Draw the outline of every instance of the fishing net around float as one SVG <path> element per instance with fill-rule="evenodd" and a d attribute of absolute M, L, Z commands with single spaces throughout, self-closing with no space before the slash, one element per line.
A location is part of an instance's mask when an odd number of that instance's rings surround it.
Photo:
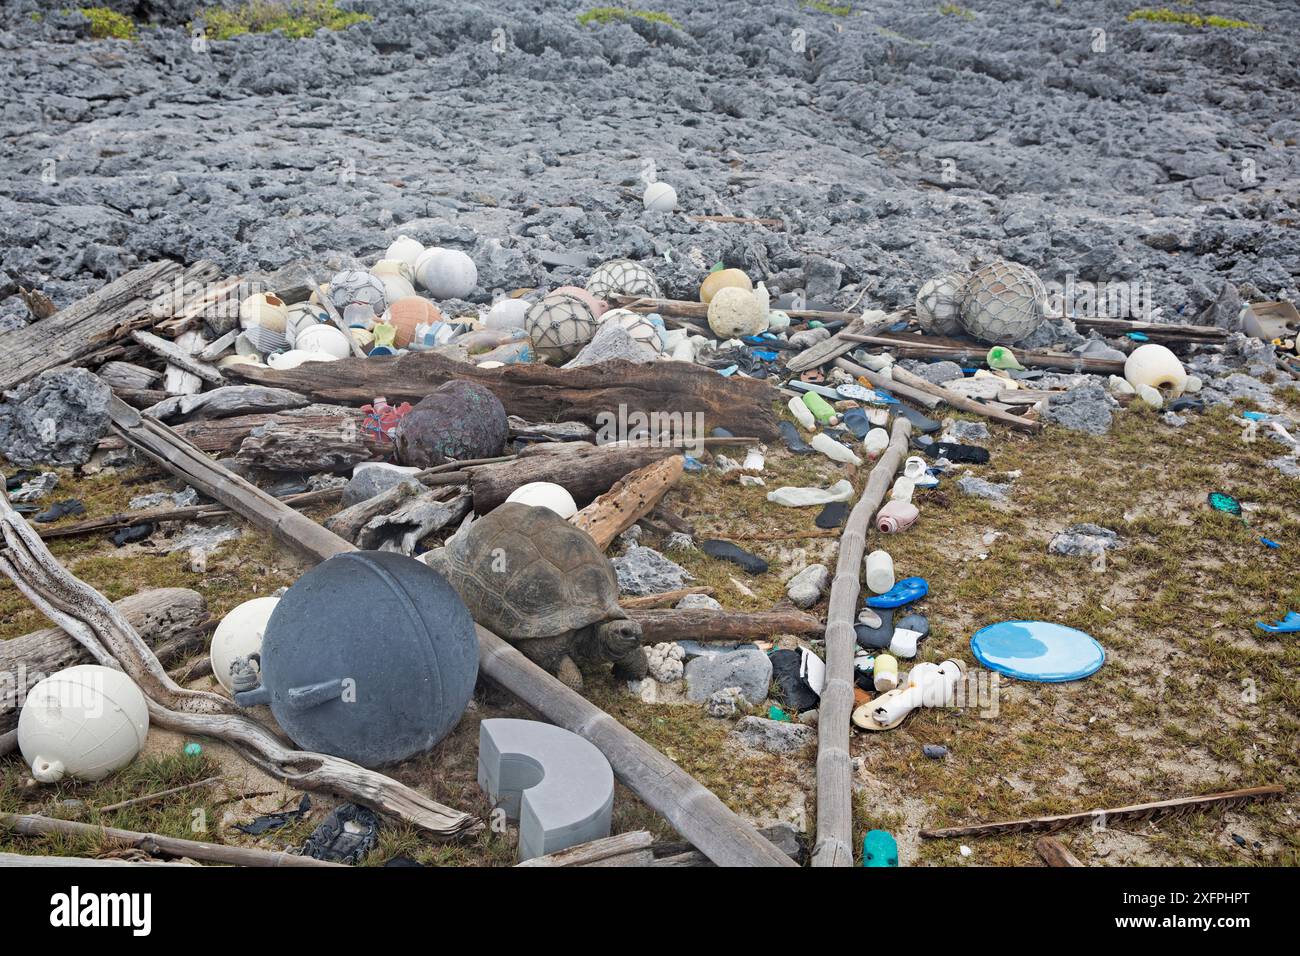
<path fill-rule="evenodd" d="M 660 290 L 654 274 L 645 266 L 632 260 L 620 259 L 604 263 L 595 269 L 586 285 L 586 291 L 599 298 L 606 299 L 620 295 L 631 295 L 655 298 L 660 298 Z"/>
<path fill-rule="evenodd" d="M 970 276 L 963 288 L 960 316 L 962 326 L 974 337 L 989 344 L 1012 344 L 1026 337 L 1043 322 L 1046 302 L 1046 289 L 1032 270 L 1020 265 L 1006 262 L 996 262 L 978 270 Z"/>
<path fill-rule="evenodd" d="M 586 303 L 574 297 L 562 294 L 552 294 L 535 303 L 526 315 L 526 329 L 539 355 L 554 363 L 565 361 L 575 356 L 582 347 L 593 338 L 597 323 Z"/>

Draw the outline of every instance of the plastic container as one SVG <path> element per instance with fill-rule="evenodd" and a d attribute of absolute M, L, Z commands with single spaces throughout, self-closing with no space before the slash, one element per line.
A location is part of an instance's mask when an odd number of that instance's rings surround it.
<path fill-rule="evenodd" d="M 881 654 L 874 657 L 873 678 L 875 690 L 882 693 L 893 689 L 898 686 L 898 662 L 894 657 L 888 654 Z"/>
<path fill-rule="evenodd" d="M 876 594 L 882 594 L 888 591 L 895 585 L 895 569 L 891 555 L 882 548 L 869 553 L 865 560 L 865 575 L 868 588 Z"/>
<path fill-rule="evenodd" d="M 913 480 L 904 475 L 899 475 L 892 488 L 890 495 L 890 499 L 894 501 L 911 502 L 914 489 L 914 484 Z"/>
<path fill-rule="evenodd" d="M 895 501 L 889 501 L 876 513 L 876 521 L 877 529 L 883 533 L 896 533 L 904 531 L 911 527 L 919 517 L 919 512 L 915 505 L 909 502 Z"/>
<path fill-rule="evenodd" d="M 823 425 L 832 422 L 836 417 L 836 413 L 833 407 L 823 398 L 812 391 L 803 393 L 802 401 L 818 422 Z"/>

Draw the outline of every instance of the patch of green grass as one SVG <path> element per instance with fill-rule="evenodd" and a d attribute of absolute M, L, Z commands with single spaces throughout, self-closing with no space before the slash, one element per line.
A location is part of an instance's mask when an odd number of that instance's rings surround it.
<path fill-rule="evenodd" d="M 976 14 L 969 9 L 955 3 L 947 2 L 939 7 L 939 14 L 946 16 L 957 16 L 968 21 L 972 21 L 976 19 Z"/>
<path fill-rule="evenodd" d="M 127 16 L 104 7 L 84 7 L 79 11 L 91 21 L 91 36 L 96 39 L 114 39 L 135 40 L 137 35 L 135 23 Z"/>
<path fill-rule="evenodd" d="M 847 16 L 852 15 L 853 11 L 851 6 L 847 4 L 837 5 L 829 3 L 824 0 L 801 0 L 800 6 L 806 9 L 810 9 L 833 16 Z"/>
<path fill-rule="evenodd" d="M 201 22 L 208 37 L 215 40 L 226 40 L 241 35 L 279 31 L 288 37 L 297 39 L 313 36 L 320 28 L 338 31 L 373 19 L 369 14 L 339 10 L 335 0 L 251 0 L 235 9 L 209 8 L 200 11 L 191 25 Z"/>
<path fill-rule="evenodd" d="M 1207 27 L 1225 29 L 1263 29 L 1258 25 L 1247 21 L 1226 18 L 1215 15 L 1205 16 L 1189 12 L 1180 12 L 1163 7 L 1158 9 L 1142 8 L 1132 11 L 1126 18 L 1129 22 L 1140 21 L 1177 24 L 1201 28 Z"/>
<path fill-rule="evenodd" d="M 631 18 L 637 18 L 648 22 L 661 23 L 678 30 L 682 29 L 681 25 L 666 13 L 644 10 L 638 10 L 608 6 L 593 8 L 577 16 L 578 23 L 584 26 L 595 24 L 603 25 L 618 21 L 625 21 Z"/>

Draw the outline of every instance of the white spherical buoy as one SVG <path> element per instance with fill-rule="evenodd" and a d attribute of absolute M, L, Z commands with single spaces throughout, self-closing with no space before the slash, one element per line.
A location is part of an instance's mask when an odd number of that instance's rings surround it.
<path fill-rule="evenodd" d="M 1047 291 L 1033 270 L 1019 264 L 997 261 L 976 271 L 966 281 L 961 290 L 960 317 L 961 326 L 971 335 L 984 343 L 1011 345 L 1025 338 L 1044 321 Z"/>
<path fill-rule="evenodd" d="M 317 324 L 298 331 L 295 343 L 296 350 L 308 352 L 321 352 L 336 358 L 345 358 L 351 355 L 351 346 L 346 335 L 334 325 Z"/>
<path fill-rule="evenodd" d="M 671 212 L 677 205 L 677 195 L 675 189 L 667 183 L 661 182 L 654 182 L 647 185 L 643 195 L 643 202 L 646 210 L 658 212 Z"/>
<path fill-rule="evenodd" d="M 386 290 L 382 281 L 373 274 L 356 270 L 347 270 L 337 274 L 330 280 L 328 294 L 333 304 L 349 325 L 359 325 L 369 328 L 387 308 Z"/>
<path fill-rule="evenodd" d="M 424 245 L 417 240 L 401 234 L 386 250 L 384 258 L 390 260 L 398 260 L 405 263 L 414 271 L 418 259 L 425 250 Z"/>
<path fill-rule="evenodd" d="M 292 348 L 300 331 L 315 325 L 329 322 L 328 314 L 322 305 L 305 301 L 289 306 L 288 313 L 288 320 L 285 330 L 287 344 Z"/>
<path fill-rule="evenodd" d="M 767 329 L 767 314 L 760 306 L 750 290 L 728 286 L 719 290 L 711 299 L 707 312 L 708 324 L 715 334 L 724 339 L 754 335 Z"/>
<path fill-rule="evenodd" d="M 213 674 L 222 687 L 229 693 L 234 693 L 230 670 L 231 663 L 237 658 L 260 653 L 264 631 L 271 614 L 280 601 L 279 597 L 262 597 L 247 601 L 232 609 L 222 620 L 214 631 L 211 643 L 210 656 Z"/>
<path fill-rule="evenodd" d="M 433 248 L 425 251 L 418 260 L 415 267 L 415 277 L 435 299 L 465 298 L 473 292 L 478 282 L 477 268 L 471 258 L 462 251 L 442 248 Z"/>
<path fill-rule="evenodd" d="M 932 278 L 922 285 L 915 299 L 917 323 L 924 333 L 947 336 L 961 332 L 960 316 L 961 293 L 967 277 L 964 273 L 953 272 Z"/>
<path fill-rule="evenodd" d="M 130 763 L 143 747 L 149 728 L 148 706 L 144 694 L 124 672 L 97 665 L 77 665 L 55 673 L 36 684 L 28 693 L 18 722 L 18 739 L 20 751 L 39 783 L 55 783 L 66 777 L 96 782 Z"/>
<path fill-rule="evenodd" d="M 549 482 L 540 481 L 527 483 L 519 487 L 507 497 L 507 502 L 514 502 L 536 507 L 547 507 L 566 520 L 576 514 L 578 508 L 571 494 L 561 485 Z"/>
<path fill-rule="evenodd" d="M 370 274 L 382 281 L 385 291 L 385 302 L 389 305 L 402 299 L 415 295 L 413 280 L 413 268 L 403 261 L 394 259 L 379 260 L 370 270 Z"/>
<path fill-rule="evenodd" d="M 1158 390 L 1168 390 L 1172 399 L 1180 396 L 1186 388 L 1188 376 L 1184 366 L 1174 353 L 1165 346 L 1154 343 L 1140 345 L 1126 358 L 1124 370 L 1124 379 L 1140 393 L 1142 385 Z"/>
<path fill-rule="evenodd" d="M 501 329 L 524 328 L 530 303 L 524 299 L 508 298 L 501 298 L 493 303 L 483 320 L 484 327 L 491 329 Z"/>

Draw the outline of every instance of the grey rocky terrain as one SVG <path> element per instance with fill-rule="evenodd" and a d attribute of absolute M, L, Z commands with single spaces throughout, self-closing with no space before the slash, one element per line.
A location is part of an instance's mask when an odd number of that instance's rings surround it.
<path fill-rule="evenodd" d="M 721 259 L 784 292 L 803 287 L 815 301 L 890 307 L 910 303 L 919 283 L 937 272 L 1000 256 L 1034 267 L 1047 282 L 1145 282 L 1165 319 L 1188 322 L 1243 295 L 1300 299 L 1300 70 L 1294 52 L 1300 10 L 1294 0 L 1196 4 L 1197 11 L 1249 18 L 1264 30 L 1203 29 L 1125 20 L 1136 0 L 969 0 L 970 16 L 940 14 L 935 2 L 876 0 L 852 16 L 832 16 L 790 1 L 656 0 L 682 27 L 639 21 L 580 26 L 584 3 L 343 0 L 340 6 L 372 13 L 373 22 L 299 41 L 269 34 L 196 45 L 184 25 L 194 2 L 110 2 L 156 24 L 133 42 L 89 39 L 86 18 L 46 0 L 6 0 L 0 13 L 0 68 L 5 76 L 0 144 L 0 329 L 28 319 L 17 287 L 42 288 L 61 307 L 147 260 L 211 258 L 233 273 L 273 269 L 299 257 L 327 264 L 374 259 L 398 233 L 472 252 L 480 271 L 479 302 L 498 289 L 561 283 L 609 256 L 653 257 L 667 293 L 692 298 L 703 268 Z M 676 213 L 646 213 L 640 198 L 648 174 L 674 185 L 680 200 Z M 782 228 L 692 221 L 688 213 L 782 219 Z M 580 256 L 548 266 L 546 253 Z"/>

